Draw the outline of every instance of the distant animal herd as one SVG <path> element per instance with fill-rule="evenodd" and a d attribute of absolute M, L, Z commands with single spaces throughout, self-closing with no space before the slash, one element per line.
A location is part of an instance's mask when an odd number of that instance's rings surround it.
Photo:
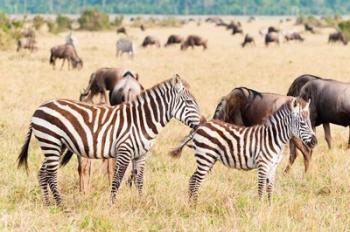
<path fill-rule="evenodd" d="M 350 84 L 306 74 L 298 77 L 291 84 L 287 94 L 265 93 L 245 87 L 234 88 L 231 92 L 220 98 L 211 120 L 205 119 L 195 98 L 190 91 L 190 86 L 179 74 L 148 89 L 144 88 L 137 73 L 116 68 L 100 68 L 91 74 L 87 87 L 80 93 L 79 101 L 62 99 L 48 101 L 39 106 L 33 113 L 25 141 L 18 158 L 18 166 L 28 167 L 28 151 L 32 133 L 37 140 L 44 155 L 44 159 L 38 174 L 44 204 L 49 205 L 49 188 L 57 205 L 61 205 L 62 199 L 57 184 L 57 172 L 60 166 L 66 165 L 75 153 L 78 158 L 78 170 L 80 181 L 80 191 L 85 192 L 90 191 L 91 159 L 102 159 L 111 184 L 111 203 L 115 202 L 117 193 L 129 164 L 132 168 L 128 183 L 131 188 L 133 184 L 141 195 L 143 187 L 146 156 L 160 131 L 173 117 L 192 129 L 189 134 L 169 154 L 174 157 L 179 157 L 183 148 L 187 146 L 193 149 L 196 162 L 195 170 L 189 181 L 189 198 L 191 204 L 196 204 L 201 183 L 217 161 L 228 167 L 243 170 L 257 169 L 257 182 L 259 199 L 266 193 L 270 204 L 276 169 L 281 160 L 285 143 L 290 145 L 289 163 L 284 172 L 289 171 L 297 156 L 297 149 L 301 151 L 304 158 L 305 172 L 308 171 L 313 151 L 317 141 L 314 131 L 317 126 L 323 125 L 329 150 L 332 146 L 330 124 L 350 126 Z M 77 41 L 71 32 L 66 38 L 65 43 L 51 48 L 50 63 L 55 67 L 55 59 L 63 59 L 62 68 L 65 60 L 75 68 L 81 68 L 83 64 L 76 51 Z M 198 45 L 207 50 L 207 40 L 191 34 L 185 39 L 177 35 L 170 35 L 164 46 L 181 43 L 181 50 Z M 126 52 L 133 56 L 133 44 L 123 37 L 117 41 L 117 54 Z M 260 33 L 265 35 L 265 43 L 278 42 L 272 33 L 278 33 L 278 29 L 270 27 Z M 160 41 L 150 35 L 143 40 L 142 46 L 161 46 Z M 230 23 L 226 25 L 220 20 L 217 26 L 227 26 L 236 33 L 241 33 L 241 24 Z M 304 40 L 294 31 L 286 36 L 287 40 Z M 255 41 L 250 35 L 245 35 L 242 47 Z M 126 28 L 118 28 L 117 33 L 127 33 Z M 332 41 L 338 40 L 339 36 L 332 36 Z"/>

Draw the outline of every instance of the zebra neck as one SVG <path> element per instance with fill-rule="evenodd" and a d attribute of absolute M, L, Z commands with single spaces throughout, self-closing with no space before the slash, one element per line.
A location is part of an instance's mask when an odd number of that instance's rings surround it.
<path fill-rule="evenodd" d="M 288 113 L 283 111 L 279 111 L 273 115 L 272 116 L 269 120 L 269 121 L 265 127 L 265 131 L 266 135 L 265 138 L 270 142 L 268 143 L 277 149 L 275 150 L 282 150 L 284 144 L 285 145 L 291 138 L 291 129 L 289 125 L 290 121 L 290 118 Z"/>
<path fill-rule="evenodd" d="M 139 123 L 143 131 L 147 138 L 152 139 L 156 137 L 160 131 L 171 119 L 171 115 L 170 106 L 172 101 L 167 98 L 172 94 L 168 94 L 162 91 L 162 88 L 155 88 L 144 91 L 140 96 L 139 95 L 135 101 L 131 102 L 132 108 L 131 106 L 132 115 L 139 115 Z"/>

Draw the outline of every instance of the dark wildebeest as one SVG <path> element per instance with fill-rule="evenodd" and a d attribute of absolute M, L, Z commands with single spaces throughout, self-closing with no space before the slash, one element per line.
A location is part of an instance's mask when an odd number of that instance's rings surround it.
<path fill-rule="evenodd" d="M 288 95 L 293 96 L 299 96 L 305 99 L 311 99 L 310 112 L 310 117 L 313 128 L 323 124 L 325 136 L 329 149 L 332 147 L 331 138 L 330 123 L 343 126 L 350 126 L 350 84 L 330 79 L 323 79 L 319 77 L 311 75 L 302 75 L 294 80 L 288 91 Z M 350 135 L 349 133 L 348 146 L 350 148 Z"/>
<path fill-rule="evenodd" d="M 273 26 L 269 26 L 267 30 L 267 33 L 273 33 L 271 32 L 279 33 L 277 32 L 281 31 Z"/>
<path fill-rule="evenodd" d="M 173 35 L 175 34 L 169 36 L 167 41 L 165 45 L 163 46 L 166 47 L 173 44 L 181 44 L 183 41 L 183 37 L 182 37 L 178 35 Z"/>
<path fill-rule="evenodd" d="M 141 31 L 145 31 L 145 28 L 143 24 L 141 24 L 140 27 Z"/>
<path fill-rule="evenodd" d="M 273 32 L 270 32 L 266 34 L 265 37 L 265 46 L 267 46 L 271 43 L 273 42 L 279 45 L 279 35 L 277 33 Z"/>
<path fill-rule="evenodd" d="M 243 30 L 241 26 L 236 26 L 232 28 L 232 35 L 238 34 L 242 34 L 243 36 Z"/>
<path fill-rule="evenodd" d="M 330 34 L 328 39 L 328 43 L 332 43 L 341 42 L 345 45 L 347 45 L 348 42 L 345 37 L 343 33 L 339 31 L 340 32 L 335 32 Z"/>
<path fill-rule="evenodd" d="M 36 50 L 37 50 L 36 42 L 34 38 L 30 38 L 29 37 L 25 38 L 22 38 L 17 41 L 17 47 L 16 51 L 18 52 L 22 49 L 27 49 L 32 52 Z"/>
<path fill-rule="evenodd" d="M 255 46 L 255 42 L 253 37 L 248 34 L 246 34 L 243 42 L 241 45 L 243 47 L 244 47 L 248 44 L 254 44 Z"/>
<path fill-rule="evenodd" d="M 99 102 L 102 103 L 102 102 L 107 103 L 108 100 L 107 91 L 109 91 L 109 96 L 111 96 L 111 92 L 119 81 L 125 77 L 129 75 L 134 76 L 137 81 L 138 79 L 138 74 L 133 74 L 129 71 L 123 71 L 119 69 L 115 68 L 100 68 L 95 72 L 91 74 L 88 86 L 87 87 L 80 96 L 80 101 L 88 102 L 89 103 L 93 103 L 92 99 L 95 96 L 100 95 L 100 98 Z"/>
<path fill-rule="evenodd" d="M 291 32 L 293 33 L 289 33 L 284 36 L 285 40 L 287 41 L 296 40 L 302 42 L 304 41 L 304 37 L 303 39 L 300 34 L 297 32 Z"/>
<path fill-rule="evenodd" d="M 62 65 L 61 66 L 61 70 L 63 67 L 66 59 L 68 62 L 68 71 L 70 68 L 70 64 L 72 64 L 73 69 L 78 68 L 76 69 L 80 69 L 83 67 L 83 63 L 81 59 L 77 54 L 76 50 L 73 46 L 68 44 L 63 44 L 65 45 L 59 45 L 51 48 L 50 53 L 51 51 L 50 58 L 50 64 L 53 65 L 53 69 L 55 69 L 55 63 L 56 59 L 63 59 Z"/>
<path fill-rule="evenodd" d="M 315 33 L 314 26 L 310 24 L 306 23 L 307 24 L 304 24 L 305 31 L 308 31 L 314 34 Z"/>
<path fill-rule="evenodd" d="M 122 78 L 117 81 L 111 92 L 110 96 L 109 101 L 112 106 L 117 105 L 134 100 L 144 89 L 142 85 L 136 80 L 137 76 L 133 76 L 132 72 L 125 72 Z M 78 168 L 80 187 L 80 191 L 85 193 L 89 192 L 90 186 L 90 178 L 92 170 L 93 162 L 91 162 L 91 159 L 85 158 L 78 156 Z M 108 176 L 110 184 L 114 173 L 115 159 L 107 159 L 103 161 L 103 169 Z M 74 153 L 67 152 L 64 156 L 61 162 L 62 166 L 66 165 Z M 132 167 L 132 172 L 130 177 L 128 181 L 130 188 L 135 177 L 135 167 Z M 85 99 L 85 103 L 89 101 L 88 99 Z"/>
<path fill-rule="evenodd" d="M 121 33 L 127 35 L 126 28 L 124 27 L 121 27 L 117 28 L 116 32 L 117 34 Z"/>
<path fill-rule="evenodd" d="M 207 49 L 207 40 L 202 38 L 202 37 L 195 35 L 189 35 L 186 39 L 181 45 L 181 50 L 185 50 L 189 47 L 192 47 L 192 49 L 196 46 L 203 46 L 203 50 Z"/>
<path fill-rule="evenodd" d="M 291 97 L 269 93 L 261 93 L 251 89 L 243 87 L 233 89 L 228 95 L 223 97 L 217 106 L 213 118 L 214 119 L 220 120 L 228 123 L 245 126 L 252 126 L 258 124 L 262 124 L 266 118 L 277 110 L 285 103 L 291 99 Z M 305 173 L 308 169 L 311 155 L 310 149 L 297 139 L 292 139 L 292 142 L 301 150 L 304 157 L 304 161 Z M 296 151 L 295 149 L 291 151 L 289 163 L 284 172 L 288 172 L 294 160 L 291 159 L 297 156 L 291 153 Z"/>
<path fill-rule="evenodd" d="M 146 36 L 143 41 L 142 46 L 143 47 L 145 48 L 151 45 L 157 45 L 155 46 L 160 47 L 160 43 L 158 39 L 152 36 Z"/>

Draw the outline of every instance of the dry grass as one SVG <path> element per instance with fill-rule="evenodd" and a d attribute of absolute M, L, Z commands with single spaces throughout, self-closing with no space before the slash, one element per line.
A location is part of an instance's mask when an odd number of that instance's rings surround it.
<path fill-rule="evenodd" d="M 259 202 L 257 195 L 256 171 L 242 172 L 228 169 L 218 163 L 202 185 L 197 209 L 190 208 L 187 204 L 188 181 L 195 167 L 193 153 L 187 148 L 180 160 L 172 160 L 166 153 L 190 130 L 177 122 L 173 122 L 164 129 L 149 154 L 146 165 L 144 195 L 140 198 L 136 191 L 123 184 L 118 193 L 116 205 L 112 207 L 108 205 L 110 188 L 104 175 L 97 175 L 92 179 L 92 192 L 85 196 L 79 193 L 76 158 L 67 166 L 59 171 L 59 186 L 65 205 L 64 210 L 53 207 L 46 208 L 42 206 L 41 197 L 36 175 L 43 158 L 36 142 L 32 140 L 29 157 L 30 172 L 28 177 L 24 171 L 16 169 L 16 160 L 25 135 L 32 112 L 40 103 L 53 98 L 78 98 L 79 91 L 86 86 L 90 73 L 100 67 L 107 66 L 129 68 L 138 72 L 144 85 L 149 87 L 178 73 L 189 82 L 193 93 L 197 98 L 205 115 L 210 118 L 219 98 L 235 87 L 246 86 L 262 91 L 285 93 L 293 79 L 299 75 L 308 73 L 350 82 L 349 72 L 350 48 L 338 45 L 328 46 L 326 42 L 329 30 L 316 35 L 305 34 L 306 40 L 303 44 L 291 43 L 266 49 L 257 33 L 259 27 L 277 24 L 278 18 L 259 18 L 249 25 L 242 20 L 245 31 L 255 36 L 258 46 L 242 49 L 239 44 L 244 37 L 234 36 L 224 29 L 205 24 L 198 28 L 194 23 L 181 28 L 148 29 L 145 33 L 133 27 L 129 32 L 139 45 L 146 34 L 155 35 L 165 42 L 167 36 L 171 33 L 186 35 L 190 33 L 201 35 L 209 39 L 209 49 L 204 52 L 198 49 L 181 52 L 178 47 L 139 49 L 134 60 L 129 60 L 126 56 L 121 59 L 116 59 L 114 48 L 116 37 L 115 32 L 78 32 L 77 36 L 80 43 L 78 51 L 85 64 L 83 71 L 52 70 L 48 63 L 49 48 L 63 41 L 64 35 L 38 35 L 39 52 L 32 54 L 10 51 L 0 53 L 0 155 L 0 231 L 9 231 L 185 231 L 345 231 L 350 229 L 349 209 L 350 205 L 350 159 L 346 145 L 349 129 L 333 126 L 334 149 L 328 150 L 324 141 L 322 129 L 318 129 L 319 144 L 315 150 L 310 172 L 304 176 L 302 162 L 299 158 L 288 176 L 282 174 L 288 158 L 287 153 L 277 172 L 276 185 L 271 207 L 266 201 Z"/>

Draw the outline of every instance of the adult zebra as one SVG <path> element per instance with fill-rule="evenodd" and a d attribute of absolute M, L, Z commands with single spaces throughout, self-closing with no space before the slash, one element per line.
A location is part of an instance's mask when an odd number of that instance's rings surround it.
<path fill-rule="evenodd" d="M 226 166 L 233 168 L 244 170 L 258 169 L 258 188 L 259 198 L 261 199 L 266 188 L 270 204 L 275 171 L 282 157 L 281 153 L 284 145 L 294 136 L 299 138 L 308 146 L 313 147 L 317 141 L 313 131 L 312 132 L 309 116 L 309 104 L 300 99 L 293 98 L 279 108 L 280 109 L 271 115 L 264 124 L 248 127 L 242 127 L 215 120 L 206 122 L 190 133 L 179 146 L 170 152 L 173 157 L 180 156 L 182 148 L 192 139 L 197 164 L 197 168 L 190 179 L 189 188 L 189 196 L 195 205 L 198 197 L 198 189 L 205 176 L 218 159 Z"/>
<path fill-rule="evenodd" d="M 196 100 L 188 90 L 189 85 L 177 75 L 173 78 L 163 82 L 143 92 L 133 101 L 113 107 L 107 106 L 98 106 L 70 100 L 55 100 L 45 103 L 36 109 L 32 117 L 30 127 L 21 152 L 18 158 L 18 165 L 27 167 L 28 149 L 32 132 L 36 137 L 45 156 L 44 161 L 39 171 L 39 183 L 42 190 L 44 204 L 49 205 L 48 192 L 48 184 L 58 206 L 62 202 L 57 185 L 57 171 L 61 155 L 66 149 L 71 152 L 83 157 L 95 159 L 108 158 L 116 158 L 116 163 L 111 192 L 111 202 L 114 203 L 116 194 L 128 165 L 131 160 L 136 169 L 135 185 L 140 193 L 142 192 L 145 155 L 152 145 L 160 129 L 164 127 L 171 119 L 176 118 L 193 129 L 200 124 L 201 118 Z"/>

